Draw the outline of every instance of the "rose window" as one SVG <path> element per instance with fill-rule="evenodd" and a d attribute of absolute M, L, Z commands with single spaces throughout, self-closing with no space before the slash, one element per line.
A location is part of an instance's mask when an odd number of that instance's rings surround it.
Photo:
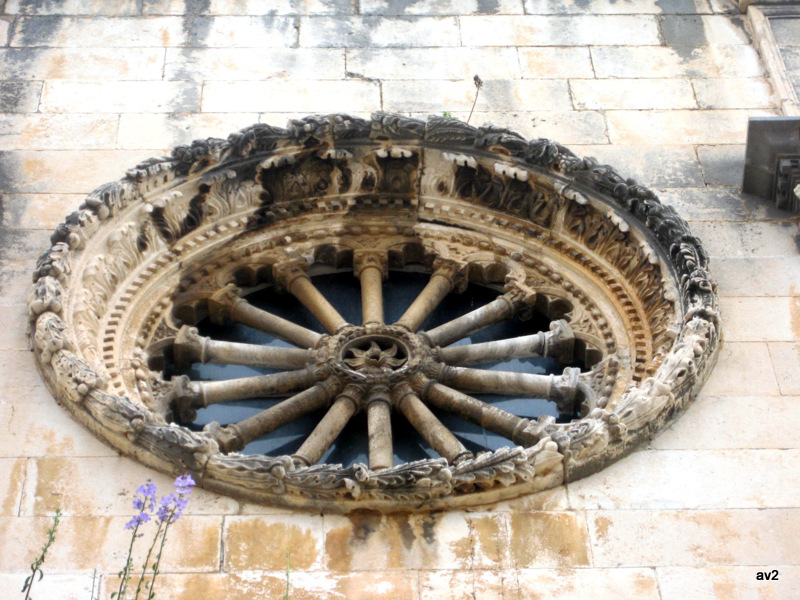
<path fill-rule="evenodd" d="M 97 435 L 122 452 L 167 473 L 191 472 L 202 487 L 256 501 L 331 510 L 447 508 L 498 500 L 552 487 L 598 470 L 644 442 L 693 398 L 712 366 L 719 340 L 715 288 L 707 273 L 708 257 L 683 220 L 646 188 L 549 140 L 528 141 L 508 130 L 433 117 L 426 122 L 378 112 L 369 121 L 337 114 L 290 121 L 287 129 L 259 124 L 227 138 L 199 141 L 131 169 L 123 180 L 99 188 L 53 233 L 53 247 L 40 258 L 29 310 L 37 361 L 56 398 Z"/>

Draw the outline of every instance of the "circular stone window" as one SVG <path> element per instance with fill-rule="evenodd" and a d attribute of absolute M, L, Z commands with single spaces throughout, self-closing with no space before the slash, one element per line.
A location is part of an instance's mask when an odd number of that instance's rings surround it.
<path fill-rule="evenodd" d="M 719 341 L 717 301 L 705 251 L 680 217 L 646 188 L 547 139 L 529 141 L 508 130 L 433 117 L 426 122 L 378 112 L 369 120 L 334 114 L 290 121 L 287 129 L 260 124 L 221 139 L 200 140 L 134 167 L 123 180 L 100 187 L 53 233 L 52 246 L 38 261 L 30 307 L 31 331 L 40 368 L 55 397 L 97 435 L 128 456 L 168 473 L 191 472 L 202 487 L 253 501 L 336 511 L 447 508 L 494 501 L 553 487 L 601 469 L 646 440 L 693 398 L 713 365 Z"/>

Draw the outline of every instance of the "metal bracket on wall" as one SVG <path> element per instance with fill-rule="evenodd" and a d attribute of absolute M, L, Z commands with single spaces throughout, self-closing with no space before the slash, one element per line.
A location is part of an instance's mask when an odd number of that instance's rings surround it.
<path fill-rule="evenodd" d="M 800 117 L 782 117 L 754 117 L 749 119 L 746 145 L 744 174 L 742 188 L 743 192 L 771 200 L 781 209 L 790 210 L 796 213 L 800 212 L 800 201 L 794 191 L 800 180 Z"/>

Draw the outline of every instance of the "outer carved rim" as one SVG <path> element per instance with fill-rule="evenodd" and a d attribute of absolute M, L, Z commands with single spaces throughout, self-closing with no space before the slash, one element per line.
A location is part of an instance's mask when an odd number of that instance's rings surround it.
<path fill-rule="evenodd" d="M 490 126 L 476 128 L 455 120 L 432 117 L 427 122 L 376 112 L 369 121 L 342 115 L 316 116 L 290 121 L 287 129 L 259 124 L 223 139 L 200 140 L 132 168 L 122 180 L 97 188 L 52 236 L 52 247 L 39 258 L 29 307 L 30 331 L 39 368 L 56 399 L 95 434 L 120 451 L 168 474 L 191 471 L 202 487 L 254 501 L 334 511 L 449 508 L 495 501 L 557 486 L 603 468 L 648 439 L 694 397 L 714 364 L 720 337 L 715 285 L 709 277 L 707 254 L 672 207 L 662 205 L 654 193 L 590 158 L 580 158 L 558 143 L 542 139 L 528 141 L 512 131 Z M 301 465 L 287 456 L 223 454 L 214 431 L 195 432 L 164 420 L 165 403 L 174 401 L 179 385 L 164 381 L 154 366 L 153 350 L 169 346 L 176 334 L 173 306 L 209 311 L 208 297 L 235 277 L 226 264 L 248 264 L 251 275 L 274 264 L 249 259 L 267 251 L 289 252 L 272 238 L 281 227 L 303 228 L 318 214 L 336 215 L 339 238 L 369 234 L 422 236 L 434 260 L 443 260 L 449 238 L 463 233 L 462 242 L 488 254 L 517 293 L 544 273 L 538 284 L 566 290 L 589 306 L 593 300 L 546 263 L 549 256 L 619 297 L 619 324 L 636 321 L 641 331 L 600 333 L 595 337 L 612 350 L 617 340 L 630 349 L 590 373 L 600 400 L 583 405 L 581 418 L 562 426 L 544 418 L 525 427 L 531 443 L 484 453 L 466 461 L 424 460 L 374 472 L 364 465 Z M 304 233 L 291 241 L 312 253 L 318 249 Z M 587 308 L 589 327 L 601 327 L 605 317 Z M 385 226 L 387 216 L 411 227 Z M 121 335 L 134 322 L 136 335 Z"/>

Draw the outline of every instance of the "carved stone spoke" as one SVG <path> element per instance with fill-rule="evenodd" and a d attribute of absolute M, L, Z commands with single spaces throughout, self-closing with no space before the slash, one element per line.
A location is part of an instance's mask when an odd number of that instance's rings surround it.
<path fill-rule="evenodd" d="M 434 264 L 435 270 L 426 286 L 396 323 L 396 324 L 404 327 L 413 332 L 417 331 L 427 318 L 440 303 L 446 295 L 458 287 L 463 289 L 466 282 L 465 275 L 466 265 L 452 261 L 440 260 Z"/>
<path fill-rule="evenodd" d="M 470 392 L 540 398 L 554 402 L 561 414 L 572 414 L 575 409 L 575 404 L 586 392 L 586 386 L 580 386 L 580 369 L 567 367 L 562 375 L 545 375 L 444 366 L 439 371 L 438 379 L 446 385 Z"/>
<path fill-rule="evenodd" d="M 337 397 L 334 403 L 309 436 L 293 456 L 295 460 L 306 466 L 317 463 L 339 435 L 349 421 L 360 409 L 361 403 L 364 396 L 364 389 L 360 386 L 349 383 Z"/>
<path fill-rule="evenodd" d="M 223 323 L 229 320 L 241 323 L 303 348 L 313 348 L 319 343 L 322 335 L 252 305 L 244 299 L 240 298 L 233 286 L 228 286 L 211 297 L 208 303 L 211 320 L 217 323 Z"/>
<path fill-rule="evenodd" d="M 439 350 L 439 356 L 441 360 L 450 365 L 471 365 L 505 361 L 517 358 L 525 358 L 537 356 L 552 357 L 560 363 L 570 363 L 573 359 L 574 337 L 568 324 L 564 320 L 552 322 L 549 333 L 541 332 L 536 334 L 489 342 L 447 347 Z"/>
<path fill-rule="evenodd" d="M 273 267 L 276 282 L 291 293 L 312 313 L 328 332 L 333 333 L 343 326 L 348 325 L 345 320 L 312 283 L 307 273 L 307 264 L 303 261 L 295 260 L 277 264 Z"/>
<path fill-rule="evenodd" d="M 393 448 L 391 424 L 391 402 L 388 388 L 384 386 L 376 386 L 370 390 L 367 402 L 368 435 L 369 443 L 369 465 L 372 470 L 382 470 L 393 466 Z"/>
<path fill-rule="evenodd" d="M 369 324 L 380 325 L 384 324 L 383 297 L 382 284 L 388 273 L 388 254 L 366 251 L 355 251 L 354 256 L 354 274 L 360 279 L 362 307 L 362 323 L 365 325 Z"/>
<path fill-rule="evenodd" d="M 211 423 L 206 429 L 218 443 L 221 451 L 227 453 L 242 450 L 249 443 L 298 419 L 311 412 L 325 407 L 341 388 L 341 382 L 335 378 L 329 378 L 323 382 L 319 382 L 312 387 L 289 398 L 243 421 L 223 427 L 219 427 Z"/>
<path fill-rule="evenodd" d="M 481 307 L 428 331 L 423 334 L 428 337 L 433 345 L 444 347 L 505 319 L 511 318 L 514 314 L 515 309 L 509 295 L 505 294 L 500 296 L 493 301 Z"/>
<path fill-rule="evenodd" d="M 447 386 L 424 378 L 419 378 L 414 383 L 414 387 L 424 398 L 428 404 L 467 420 L 483 428 L 498 434 L 522 446 L 531 446 L 538 442 L 539 438 L 526 429 L 531 423 L 529 419 L 522 418 L 500 408 L 493 406 Z"/>
<path fill-rule="evenodd" d="M 247 399 L 272 397 L 284 395 L 307 387 L 314 384 L 318 380 L 311 369 L 302 369 L 272 374 L 218 381 L 202 382 L 194 382 L 189 386 L 195 395 L 191 406 L 201 408 L 216 404 Z"/>
<path fill-rule="evenodd" d="M 421 400 L 410 384 L 404 382 L 396 386 L 392 391 L 393 399 L 398 410 L 402 413 L 415 429 L 431 446 L 439 455 L 447 459 L 450 463 L 455 464 L 473 457 L 472 453 L 466 449 L 454 434 L 444 426 L 441 422 Z"/>
<path fill-rule="evenodd" d="M 195 363 L 213 363 L 239 365 L 277 369 L 300 369 L 312 358 L 311 351 L 292 348 L 284 348 L 214 340 L 208 337 L 200 336 L 196 328 L 183 326 L 176 337 L 173 349 L 175 365 L 180 369 L 185 369 Z"/>

